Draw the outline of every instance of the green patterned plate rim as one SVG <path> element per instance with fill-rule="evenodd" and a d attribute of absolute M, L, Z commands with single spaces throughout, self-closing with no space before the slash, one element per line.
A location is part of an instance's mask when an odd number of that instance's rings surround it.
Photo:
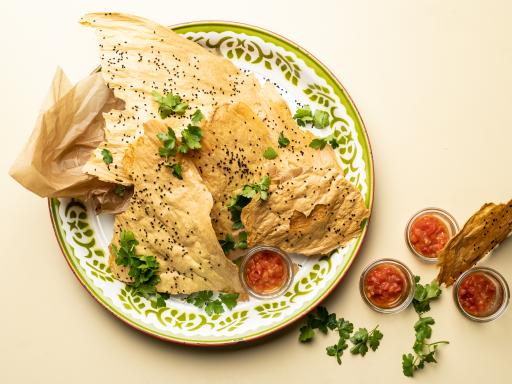
<path fill-rule="evenodd" d="M 325 298 L 336 286 L 347 272 L 359 251 L 367 231 L 368 221 L 364 225 L 363 233 L 348 245 L 321 259 L 299 257 L 295 260 L 301 267 L 290 289 L 283 297 L 271 300 L 250 300 L 223 314 L 211 316 L 177 298 L 168 299 L 166 308 L 155 309 L 144 299 L 132 295 L 128 286 L 112 278 L 108 265 L 107 249 L 112 230 L 113 218 L 107 215 L 96 216 L 91 207 L 75 199 L 49 199 L 50 216 L 59 245 L 72 271 L 87 290 L 97 301 L 118 318 L 134 328 L 157 338 L 184 344 L 205 346 L 234 344 L 254 340 L 278 331 L 305 315 Z M 272 32 L 253 26 L 238 23 L 218 21 L 202 21 L 176 25 L 171 28 L 193 41 L 228 58 L 244 70 L 252 71 L 259 79 L 272 81 L 292 108 L 305 103 L 328 111 L 331 116 L 331 129 L 340 145 L 336 154 L 348 180 L 359 188 L 370 211 L 373 206 L 374 183 L 373 162 L 369 140 L 362 120 L 349 95 L 332 73 L 311 54 L 296 44 Z M 321 135 L 326 133 L 312 129 L 313 133 Z"/>

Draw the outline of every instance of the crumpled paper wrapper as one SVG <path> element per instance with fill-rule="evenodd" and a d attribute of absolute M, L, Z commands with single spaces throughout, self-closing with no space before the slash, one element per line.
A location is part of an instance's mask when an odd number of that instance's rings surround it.
<path fill-rule="evenodd" d="M 123 102 L 114 97 L 110 89 L 106 86 L 100 73 L 93 73 L 73 86 L 60 68 L 58 68 L 32 134 L 29 140 L 8 173 L 24 187 L 42 197 L 72 197 L 92 202 L 97 211 L 108 213 L 117 213 L 126 209 L 132 193 L 131 189 L 127 189 L 122 197 L 115 194 L 116 184 L 101 181 L 96 177 L 82 173 L 82 167 L 90 157 L 92 152 L 104 139 L 104 125 L 103 113 L 113 109 L 123 109 Z"/>

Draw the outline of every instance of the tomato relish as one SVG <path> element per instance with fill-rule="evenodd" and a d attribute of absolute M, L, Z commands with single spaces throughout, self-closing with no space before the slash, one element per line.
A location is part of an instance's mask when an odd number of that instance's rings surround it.
<path fill-rule="evenodd" d="M 462 308 L 468 313 L 477 317 L 483 317 L 488 316 L 495 312 L 501 305 L 501 295 L 498 295 L 498 287 L 496 282 L 492 278 L 481 272 L 476 272 L 466 276 L 461 282 L 458 291 L 458 300 Z"/>
<path fill-rule="evenodd" d="M 252 254 L 245 264 L 243 273 L 247 286 L 257 294 L 265 294 L 272 293 L 281 289 L 287 282 L 289 277 L 288 264 L 282 255 L 269 249 L 264 249 Z"/>
<path fill-rule="evenodd" d="M 448 226 L 439 218 L 432 214 L 425 214 L 415 219 L 410 226 L 409 239 L 412 246 L 417 252 L 426 257 L 435 258 L 440 251 L 444 248 L 451 236 Z"/>
<path fill-rule="evenodd" d="M 407 292 L 408 288 L 408 282 L 406 276 L 399 266 L 389 263 L 383 263 L 374 267 L 367 272 L 364 281 L 364 291 L 367 298 L 371 302 L 376 306 L 382 308 L 390 308 L 394 307 L 402 302 L 402 299 Z"/>

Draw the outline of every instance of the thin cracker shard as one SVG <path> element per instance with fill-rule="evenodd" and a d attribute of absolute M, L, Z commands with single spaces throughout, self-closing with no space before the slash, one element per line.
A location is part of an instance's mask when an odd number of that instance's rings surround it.
<path fill-rule="evenodd" d="M 487 203 L 468 219 L 464 226 L 447 244 L 438 256 L 438 265 L 440 269 L 437 279 L 440 283 L 444 283 L 448 286 L 452 285 L 458 277 L 465 271 L 474 265 L 487 254 L 507 238 L 512 232 L 512 199 L 507 204 L 501 204 Z"/>
<path fill-rule="evenodd" d="M 118 244 L 120 233 L 124 230 L 132 231 L 139 242 L 137 249 L 138 254 L 155 256 L 160 265 L 159 276 L 161 280 L 156 288 L 158 292 L 166 292 L 172 294 L 187 294 L 203 290 L 244 293 L 238 277 L 238 268 L 226 258 L 217 240 L 209 217 L 213 199 L 203 183 L 194 165 L 188 158 L 179 156 L 175 159 L 183 165 L 183 181 L 173 177 L 165 165 L 166 159 L 158 155 L 158 149 L 161 144 L 155 135 L 165 130 L 165 126 L 160 121 L 150 121 L 145 126 L 145 133 L 128 150 L 125 157 L 124 165 L 134 184 L 134 194 L 127 210 L 115 217 L 113 244 Z M 127 268 L 116 264 L 115 255 L 111 254 L 110 265 L 114 276 L 122 281 L 131 282 Z"/>

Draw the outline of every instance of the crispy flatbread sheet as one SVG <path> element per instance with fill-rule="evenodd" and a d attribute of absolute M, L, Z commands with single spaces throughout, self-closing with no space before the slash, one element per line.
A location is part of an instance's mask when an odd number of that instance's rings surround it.
<path fill-rule="evenodd" d="M 212 222 L 218 239 L 222 239 L 228 234 L 233 233 L 231 215 L 227 207 L 230 200 L 244 185 L 259 182 L 267 172 L 266 170 L 274 161 L 264 159 L 263 152 L 270 146 L 275 146 L 270 139 L 266 127 L 245 103 L 224 104 L 215 110 L 208 121 L 202 124 L 203 138 L 201 142 L 202 148 L 192 154 L 191 158 L 199 171 L 204 182 L 214 199 L 211 215 Z"/>
<path fill-rule="evenodd" d="M 202 149 L 193 154 L 192 159 L 214 199 L 214 204 L 211 215 L 218 239 L 222 239 L 229 233 L 233 234 L 231 215 L 227 207 L 231 197 L 240 192 L 244 185 L 259 182 L 264 175 L 270 175 L 272 182 L 268 201 L 259 200 L 257 196 L 242 211 L 242 220 L 249 235 L 248 239 L 249 245 L 265 244 L 278 246 L 287 251 L 311 255 L 326 254 L 361 234 L 361 221 L 368 217 L 368 211 L 358 189 L 345 179 L 338 166 L 317 167 L 316 159 L 323 151 L 315 151 L 312 156 L 302 157 L 306 150 L 304 138 L 306 134 L 300 130 L 295 133 L 285 127 L 283 133 L 295 137 L 294 150 L 287 148 L 278 149 L 273 143 L 268 129 L 245 103 L 219 106 L 203 126 Z M 273 160 L 267 160 L 261 155 L 268 146 L 274 146 L 279 156 Z M 290 165 L 302 158 L 295 167 Z"/>
<path fill-rule="evenodd" d="M 512 232 L 512 199 L 507 204 L 500 204 L 488 203 L 483 205 L 478 212 L 471 216 L 462 229 L 447 244 L 438 257 L 438 265 L 440 269 L 437 279 L 440 283 L 444 283 L 448 286 L 452 285 L 461 273 L 470 268 L 495 247 L 505 240 Z"/>
<path fill-rule="evenodd" d="M 291 253 L 299 253 L 309 256 L 327 254 L 338 247 L 343 246 L 362 232 L 362 221 L 368 217 L 369 213 L 358 189 L 345 179 L 336 169 L 314 168 L 311 171 L 277 184 L 271 185 L 269 201 L 254 199 L 242 210 L 242 221 L 248 233 L 248 245 L 265 244 L 274 245 Z"/>
<path fill-rule="evenodd" d="M 183 165 L 183 180 L 174 177 L 169 169 L 164 166 L 165 160 L 157 153 L 161 144 L 155 134 L 166 131 L 166 126 L 155 119 L 145 124 L 145 134 L 136 140 L 127 152 L 123 164 L 134 184 L 134 193 L 128 209 L 115 217 L 113 244 L 119 244 L 120 233 L 124 230 L 131 230 L 139 242 L 136 250 L 138 254 L 155 255 L 160 265 L 159 274 L 161 281 L 156 287 L 157 291 L 173 294 L 187 294 L 203 290 L 244 293 L 240 283 L 237 266 L 226 258 L 218 242 L 209 217 L 213 202 L 211 196 L 193 163 L 187 157 L 179 156 L 175 159 Z M 129 282 L 128 269 L 115 263 L 115 258 L 111 253 L 110 266 L 113 274 L 122 281 Z"/>
<path fill-rule="evenodd" d="M 112 89 L 116 97 L 125 101 L 125 109 L 107 113 L 104 117 L 106 122 L 105 142 L 100 145 L 84 168 L 84 172 L 94 175 L 103 180 L 130 185 L 131 181 L 123 168 L 122 160 L 128 144 L 143 133 L 143 123 L 151 119 L 159 118 L 158 105 L 151 93 L 156 90 L 162 93 L 172 92 L 181 96 L 189 105 L 187 113 L 181 116 L 174 115 L 164 119 L 167 125 L 176 129 L 185 126 L 190 120 L 190 116 L 198 107 L 207 116 L 216 106 L 237 100 L 246 102 L 256 111 L 262 114 L 259 97 L 260 85 L 254 76 L 241 73 L 229 60 L 214 54 L 195 43 L 154 22 L 139 17 L 114 13 L 97 13 L 86 15 L 81 19 L 81 23 L 95 28 L 99 44 L 102 73 L 107 86 Z M 113 154 L 114 162 L 107 168 L 102 159 L 101 150 L 106 146 Z"/>
<path fill-rule="evenodd" d="M 97 176 L 102 180 L 130 185 L 131 180 L 122 167 L 122 159 L 128 145 L 143 132 L 142 122 L 159 117 L 158 105 L 151 93 L 156 90 L 162 93 L 172 92 L 181 96 L 190 107 L 186 115 L 168 117 L 164 122 L 178 131 L 189 121 L 190 116 L 198 107 L 207 117 L 217 106 L 229 103 L 242 102 L 248 105 L 267 127 L 270 139 L 276 146 L 278 134 L 286 128 L 291 142 L 290 147 L 300 146 L 304 151 L 287 159 L 290 163 L 280 175 L 284 177 L 301 171 L 303 158 L 315 157 L 315 162 L 321 166 L 338 166 L 331 148 L 324 149 L 321 153 L 307 147 L 313 136 L 297 127 L 285 102 L 269 82 L 262 87 L 254 76 L 243 73 L 228 60 L 175 33 L 169 28 L 140 17 L 116 13 L 96 13 L 85 15 L 81 20 L 82 24 L 94 28 L 97 34 L 103 77 L 108 87 L 112 89 L 116 97 L 125 101 L 125 110 L 112 111 L 104 116 L 106 123 L 105 141 L 100 145 L 84 168 L 84 172 Z M 108 169 L 102 159 L 101 150 L 107 146 L 115 159 Z"/>

